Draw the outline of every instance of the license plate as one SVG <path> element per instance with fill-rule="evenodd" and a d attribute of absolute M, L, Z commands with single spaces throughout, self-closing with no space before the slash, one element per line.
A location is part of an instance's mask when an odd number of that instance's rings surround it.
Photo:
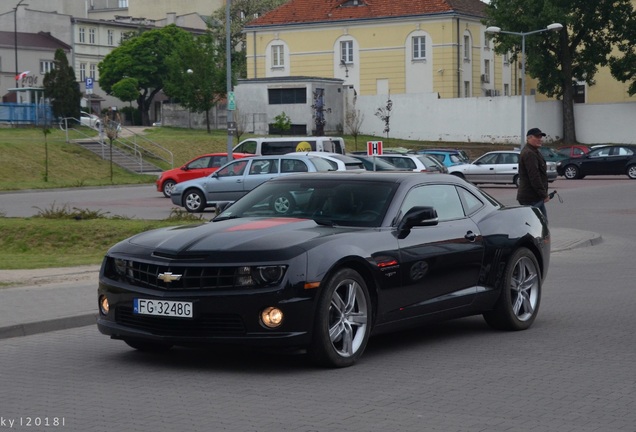
<path fill-rule="evenodd" d="M 193 318 L 193 306 L 192 302 L 174 301 L 160 300 L 142 299 L 134 298 L 133 314 L 159 316 L 188 318 Z"/>

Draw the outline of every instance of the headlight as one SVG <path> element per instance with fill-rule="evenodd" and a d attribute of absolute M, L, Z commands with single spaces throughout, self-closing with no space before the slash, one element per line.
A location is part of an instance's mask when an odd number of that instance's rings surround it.
<path fill-rule="evenodd" d="M 279 283 L 282 279 L 285 273 L 287 267 L 284 265 L 272 265 L 270 266 L 263 266 L 241 267 L 238 268 L 236 274 L 236 285 L 240 287 L 265 286 Z"/>

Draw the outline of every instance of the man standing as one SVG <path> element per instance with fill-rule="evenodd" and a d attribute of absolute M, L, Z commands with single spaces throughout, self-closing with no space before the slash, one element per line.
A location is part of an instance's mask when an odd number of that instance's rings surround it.
<path fill-rule="evenodd" d="M 542 145 L 542 138 L 547 135 L 537 128 L 531 128 L 527 133 L 527 143 L 522 150 L 520 154 L 518 167 L 519 173 L 519 185 L 517 195 L 518 202 L 522 205 L 531 205 L 540 209 L 547 221 L 547 214 L 545 205 L 550 199 L 548 192 L 547 164 L 539 150 Z"/>

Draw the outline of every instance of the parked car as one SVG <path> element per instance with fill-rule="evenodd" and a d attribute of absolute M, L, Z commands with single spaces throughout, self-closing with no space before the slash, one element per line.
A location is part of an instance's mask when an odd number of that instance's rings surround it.
<path fill-rule="evenodd" d="M 415 154 L 396 154 L 389 153 L 375 156 L 385 160 L 399 168 L 406 168 L 418 172 L 441 173 L 449 173 L 446 167 L 434 158 L 427 155 Z"/>
<path fill-rule="evenodd" d="M 456 165 L 449 167 L 449 173 L 465 179 L 475 184 L 489 183 L 498 184 L 513 184 L 518 186 L 519 177 L 518 174 L 519 150 L 510 150 L 508 151 L 496 151 L 488 152 L 469 164 Z M 547 162 L 547 167 L 548 181 L 553 182 L 557 177 L 556 162 Z"/>
<path fill-rule="evenodd" d="M 575 158 L 580 157 L 590 152 L 590 148 L 585 145 L 570 145 L 568 146 L 564 146 L 557 148 L 557 152 L 569 158 Z"/>
<path fill-rule="evenodd" d="M 213 173 L 228 161 L 227 153 L 212 153 L 199 156 L 180 167 L 165 171 L 160 175 L 156 181 L 157 192 L 162 192 L 165 197 L 170 198 L 173 189 L 176 184 L 185 181 L 206 176 Z M 241 153 L 232 153 L 233 159 L 237 159 L 247 157 L 253 155 Z"/>
<path fill-rule="evenodd" d="M 319 137 L 284 137 L 268 136 L 257 138 L 249 138 L 242 141 L 233 148 L 233 151 L 240 153 L 248 153 L 256 155 L 277 155 L 286 154 L 292 152 L 302 152 L 315 151 L 345 154 L 345 143 L 343 138 L 339 137 L 327 137 L 323 136 Z"/>
<path fill-rule="evenodd" d="M 540 152 L 546 161 L 553 162 L 558 162 L 562 160 L 567 159 L 568 157 L 559 153 L 555 152 L 554 150 L 549 147 L 543 146 L 542 146 L 538 148 Z"/>
<path fill-rule="evenodd" d="M 297 152 L 289 154 L 303 154 L 322 158 L 329 162 L 332 166 L 334 171 L 346 171 L 350 170 L 357 171 L 364 171 L 366 170 L 363 163 L 359 160 L 349 155 L 346 155 L 335 153 L 316 151 L 312 151 L 310 152 L 305 152 L 299 153 Z"/>
<path fill-rule="evenodd" d="M 438 148 L 431 148 L 433 149 L 428 149 L 426 150 L 439 151 L 443 151 L 456 152 L 457 156 L 461 158 L 465 163 L 469 163 L 470 159 L 468 154 L 465 150 L 459 149 Z"/>
<path fill-rule="evenodd" d="M 448 167 L 465 163 L 468 163 L 468 159 L 463 157 L 458 151 L 454 150 L 438 150 L 424 149 L 416 151 L 419 154 L 425 154 L 436 159 L 444 165 Z"/>
<path fill-rule="evenodd" d="M 84 126 L 96 129 L 99 129 L 100 124 L 100 120 L 99 116 L 82 111 L 80 113 L 80 124 Z"/>
<path fill-rule="evenodd" d="M 361 161 L 365 169 L 369 171 L 412 171 L 407 168 L 399 168 L 384 159 L 372 156 L 369 156 L 361 154 L 349 154 L 349 156 L 353 157 Z"/>
<path fill-rule="evenodd" d="M 561 161 L 558 166 L 558 174 L 568 179 L 581 179 L 588 175 L 626 175 L 631 179 L 636 179 L 636 146 L 624 145 L 609 145 L 591 149 L 587 154 L 581 157 L 572 158 Z"/>
<path fill-rule="evenodd" d="M 309 359 L 329 367 L 350 367 L 362 356 L 371 336 L 429 322 L 481 314 L 492 328 L 515 331 L 528 329 L 536 319 L 550 259 L 550 238 L 548 226 L 538 209 L 528 206 L 505 207 L 470 183 L 449 175 L 420 175 L 410 172 L 334 172 L 297 174 L 273 179 L 248 193 L 209 222 L 148 231 L 116 244 L 106 253 L 99 277 L 97 326 L 100 332 L 142 351 L 165 351 L 176 345 L 203 346 L 230 344 L 307 352 Z M 288 214 L 281 214 L 269 203 L 284 194 L 306 197 Z M 256 162 L 248 158 L 236 163 Z"/>
<path fill-rule="evenodd" d="M 333 171 L 332 165 L 323 158 L 298 154 L 288 154 L 290 155 L 256 156 L 234 160 L 229 162 L 210 175 L 176 184 L 172 191 L 170 198 L 175 205 L 184 207 L 188 212 L 202 212 L 206 207 L 215 206 L 220 203 L 233 202 L 260 184 L 276 177 L 301 172 Z"/>

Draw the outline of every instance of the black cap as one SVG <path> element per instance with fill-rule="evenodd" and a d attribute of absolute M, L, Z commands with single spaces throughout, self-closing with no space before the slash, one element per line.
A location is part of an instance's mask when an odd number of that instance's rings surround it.
<path fill-rule="evenodd" d="M 541 136 L 545 137 L 547 135 L 538 128 L 532 128 L 528 130 L 527 135 L 528 136 Z"/>

